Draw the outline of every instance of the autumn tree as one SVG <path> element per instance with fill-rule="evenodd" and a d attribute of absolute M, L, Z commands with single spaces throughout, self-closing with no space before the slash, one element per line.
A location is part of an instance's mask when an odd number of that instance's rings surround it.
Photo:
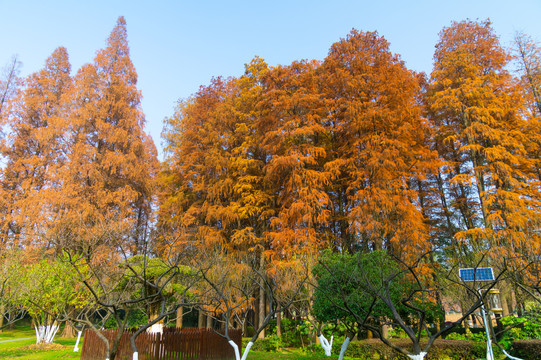
<path fill-rule="evenodd" d="M 536 232 L 539 222 L 539 196 L 534 163 L 529 155 L 533 145 L 525 131 L 527 123 L 524 113 L 524 101 L 516 80 L 507 70 L 510 57 L 500 44 L 489 22 L 461 21 L 443 29 L 434 56 L 434 68 L 432 72 L 426 97 L 429 118 L 434 128 L 434 145 L 443 161 L 438 178 L 441 210 L 445 217 L 440 217 L 441 228 L 446 229 L 448 249 L 454 250 L 446 258 L 450 263 L 461 261 L 467 266 L 479 260 L 479 254 L 489 253 L 485 261 L 496 267 L 511 266 L 509 259 L 522 259 L 519 254 L 532 251 L 539 252 L 539 238 Z M 508 311 L 506 291 L 506 296 L 502 297 L 504 310 Z"/>
<path fill-rule="evenodd" d="M 60 47 L 48 58 L 44 69 L 29 76 L 26 80 L 24 86 L 8 104 L 9 115 L 6 121 L 9 131 L 1 146 L 0 151 L 6 162 L 1 174 L 5 205 L 3 210 L 2 233 L 4 243 L 9 242 L 14 245 L 40 243 L 39 237 L 46 238 L 47 228 L 54 220 L 58 204 L 56 202 L 62 183 L 58 178 L 61 167 L 66 163 L 66 149 L 64 145 L 64 131 L 66 122 L 64 108 L 65 97 L 71 88 L 70 66 L 66 49 Z"/>
<path fill-rule="evenodd" d="M 276 212 L 271 221 L 271 227 L 269 233 L 275 261 L 287 261 L 290 255 L 303 253 L 312 257 L 330 238 L 326 227 L 329 223 L 331 214 L 331 206 L 329 197 L 326 191 L 330 183 L 330 175 L 323 167 L 326 161 L 330 144 L 321 114 L 323 110 L 316 71 L 318 62 L 295 62 L 288 66 L 279 66 L 268 72 L 264 79 L 265 92 L 260 105 L 266 109 L 262 123 L 265 127 L 264 148 L 270 156 L 266 168 L 266 178 L 269 183 L 275 184 L 274 189 L 276 200 Z"/>
<path fill-rule="evenodd" d="M 325 168 L 331 175 L 333 186 L 329 187 L 337 233 L 343 238 L 341 248 L 351 250 L 361 249 L 370 250 L 386 249 L 397 254 L 412 255 L 427 249 L 427 231 L 422 214 L 418 206 L 418 196 L 412 182 L 417 179 L 423 179 L 432 170 L 435 157 L 428 147 L 426 139 L 427 128 L 421 116 L 421 108 L 418 99 L 420 84 L 418 76 L 407 68 L 398 56 L 390 52 L 389 43 L 375 32 L 359 32 L 354 30 L 345 38 L 333 45 L 321 68 L 321 79 L 327 115 L 326 124 L 327 130 L 332 139 L 332 150 Z"/>
<path fill-rule="evenodd" d="M 257 104 L 261 96 L 261 80 L 268 67 L 261 59 L 256 58 L 246 66 L 246 73 L 238 79 L 214 79 L 210 86 L 202 87 L 194 97 L 179 104 L 176 114 L 168 120 L 165 135 L 168 156 L 161 176 L 164 191 L 160 211 L 160 226 L 172 228 L 180 237 L 189 233 L 188 239 L 203 246 L 212 246 L 219 244 L 233 257 L 247 252 L 258 254 L 261 269 L 266 268 L 264 251 L 269 249 L 266 237 L 273 211 L 273 186 L 265 180 L 265 168 L 269 155 L 261 145 L 264 133 L 260 126 L 262 119 L 258 112 Z M 264 316 L 264 294 L 260 294 L 260 316 Z"/>
<path fill-rule="evenodd" d="M 436 45 L 435 63 L 427 98 L 431 113 L 431 119 L 436 129 L 439 155 L 447 162 L 442 171 L 446 185 L 445 194 L 455 210 L 455 223 L 460 225 L 456 237 L 469 244 L 474 251 L 491 246 L 501 256 L 510 256 L 515 252 L 530 246 L 537 246 L 538 238 L 533 231 L 537 226 L 539 219 L 539 197 L 531 175 L 532 167 L 524 149 L 529 140 L 523 132 L 524 122 L 520 115 L 522 103 L 519 98 L 514 80 L 505 68 L 510 58 L 501 46 L 488 21 L 482 22 L 464 21 L 459 23 L 454 23 L 440 33 L 440 42 Z"/>
<path fill-rule="evenodd" d="M 132 247 L 124 249 L 136 255 L 143 249 L 148 235 L 153 191 L 153 177 L 157 167 L 156 150 L 151 138 L 144 132 L 144 116 L 140 107 L 141 94 L 137 87 L 137 75 L 129 55 L 126 22 L 121 16 L 107 41 L 107 47 L 97 52 L 94 62 L 83 66 L 76 74 L 69 102 L 70 117 L 66 132 L 66 140 L 69 151 L 69 160 L 62 172 L 63 196 L 62 220 L 57 229 L 56 236 L 61 242 L 65 238 L 100 240 L 96 233 L 102 230 L 102 224 L 106 223 L 120 235 L 112 246 L 127 244 Z M 89 234 L 81 234 L 78 229 L 85 229 Z M 82 244 L 65 244 L 76 247 Z M 84 244 L 91 247 L 99 244 Z M 94 227 L 90 224 L 100 224 Z"/>

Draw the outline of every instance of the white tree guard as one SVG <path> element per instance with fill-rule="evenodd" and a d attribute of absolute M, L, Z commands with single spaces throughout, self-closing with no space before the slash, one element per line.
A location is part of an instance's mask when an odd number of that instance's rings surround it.
<path fill-rule="evenodd" d="M 343 360 L 346 351 L 348 347 L 350 342 L 350 338 L 348 337 L 346 337 L 343 344 L 342 345 L 341 350 L 339 355 L 338 360 Z"/>
<path fill-rule="evenodd" d="M 331 338 L 330 342 L 327 340 L 323 334 L 320 334 L 318 338 L 319 338 L 321 345 L 325 352 L 325 355 L 329 357 L 331 356 L 332 345 L 333 341 L 333 336 L 331 336 Z"/>
<path fill-rule="evenodd" d="M 230 340 L 229 343 L 233 348 L 235 353 L 235 359 L 238 360 L 246 360 L 246 358 L 250 350 L 254 343 L 251 341 L 247 344 L 241 359 L 239 351 L 237 344 L 234 341 Z"/>
<path fill-rule="evenodd" d="M 424 360 L 424 358 L 427 353 L 425 352 L 420 352 L 419 354 L 413 355 L 406 355 L 409 357 L 413 360 Z"/>

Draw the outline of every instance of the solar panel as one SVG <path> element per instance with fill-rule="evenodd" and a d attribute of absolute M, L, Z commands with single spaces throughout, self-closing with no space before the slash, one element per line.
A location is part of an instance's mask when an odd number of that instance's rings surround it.
<path fill-rule="evenodd" d="M 493 269 L 490 267 L 486 268 L 465 268 L 459 269 L 459 274 L 460 278 L 464 281 L 491 281 L 495 280 Z"/>

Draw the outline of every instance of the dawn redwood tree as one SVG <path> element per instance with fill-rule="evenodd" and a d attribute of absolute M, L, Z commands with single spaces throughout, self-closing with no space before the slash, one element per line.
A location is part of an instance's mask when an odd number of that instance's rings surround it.
<path fill-rule="evenodd" d="M 312 256 L 331 238 L 328 230 L 332 212 L 330 199 L 327 189 L 331 183 L 331 173 L 324 169 L 331 142 L 324 124 L 323 109 L 316 70 L 319 64 L 315 62 L 295 62 L 288 66 L 279 66 L 269 71 L 264 79 L 265 90 L 261 103 L 266 109 L 263 122 L 266 128 L 264 146 L 270 156 L 266 169 L 266 179 L 274 186 L 277 204 L 276 213 L 271 220 L 270 238 L 275 259 L 287 260 L 290 255 L 303 253 Z"/>
<path fill-rule="evenodd" d="M 247 65 L 245 74 L 239 78 L 223 79 L 213 79 L 212 84 L 202 88 L 193 98 L 179 104 L 176 114 L 168 119 L 164 136 L 167 142 L 167 154 L 166 165 L 160 176 L 163 192 L 159 218 L 160 227 L 167 228 L 178 234 L 179 241 L 197 242 L 205 247 L 221 243 L 231 257 L 254 251 L 259 254 L 259 266 L 263 272 L 267 265 L 265 251 L 271 250 L 266 240 L 271 217 L 274 213 L 274 185 L 265 178 L 265 168 L 270 156 L 262 145 L 265 119 L 261 114 L 258 104 L 262 95 L 262 79 L 268 70 L 263 60 L 256 58 Z M 265 315 L 264 294 L 260 294 L 260 317 L 262 321 Z"/>
<path fill-rule="evenodd" d="M 358 249 L 385 249 L 396 254 L 411 255 L 426 251 L 428 244 L 427 231 L 423 216 L 418 205 L 418 195 L 411 181 L 425 178 L 433 169 L 435 155 L 427 146 L 427 127 L 422 117 L 419 99 L 420 79 L 415 73 L 407 69 L 398 56 L 389 51 L 389 42 L 375 32 L 360 32 L 353 30 L 347 37 L 332 45 L 328 55 L 321 66 L 321 83 L 326 109 L 326 129 L 332 140 L 332 151 L 324 167 L 331 175 L 332 184 L 329 191 L 338 228 L 344 241 L 341 248 L 351 251 Z"/>
<path fill-rule="evenodd" d="M 16 245 L 36 244 L 47 238 L 47 228 L 54 222 L 56 209 L 60 205 L 56 202 L 62 184 L 58 177 L 61 168 L 66 162 L 64 142 L 65 116 L 64 100 L 71 87 L 70 66 L 66 49 L 60 46 L 47 60 L 44 68 L 26 78 L 24 86 L 8 104 L 9 113 L 6 117 L 7 137 L 1 141 L 0 152 L 6 163 L 1 172 L 2 189 L 5 201 L 9 200 L 3 209 L 2 230 L 4 241 Z"/>
<path fill-rule="evenodd" d="M 145 118 L 140 106 L 141 94 L 137 87 L 137 74 L 130 58 L 125 20 L 121 16 L 107 41 L 107 47 L 97 52 L 94 62 L 83 66 L 77 73 L 69 101 L 70 115 L 66 136 L 69 149 L 69 160 L 63 172 L 63 199 L 62 218 L 57 231 L 57 238 L 99 239 L 95 232 L 101 231 L 104 223 L 122 235 L 115 239 L 116 244 L 128 242 L 132 245 L 130 251 L 135 255 L 144 248 L 151 214 L 151 206 L 154 187 L 154 177 L 157 167 L 156 150 L 152 140 L 144 131 Z M 83 229 L 90 234 L 81 234 L 78 229 Z M 98 244 L 85 244 L 91 247 Z M 101 225 L 92 227 L 92 223 Z"/>
<path fill-rule="evenodd" d="M 539 246 L 539 237 L 536 231 L 540 221 L 539 202 L 540 198 L 532 160 L 526 155 L 530 141 L 524 130 L 526 123 L 521 115 L 523 104 L 516 82 L 506 69 L 510 57 L 502 47 L 489 22 L 461 21 L 443 29 L 434 56 L 435 61 L 426 98 L 430 120 L 436 134 L 434 139 L 439 155 L 446 162 L 440 170 L 442 195 L 454 215 L 453 220 L 456 230 L 454 235 L 465 255 L 474 255 L 490 248 L 492 260 L 511 258 L 516 254 Z"/>

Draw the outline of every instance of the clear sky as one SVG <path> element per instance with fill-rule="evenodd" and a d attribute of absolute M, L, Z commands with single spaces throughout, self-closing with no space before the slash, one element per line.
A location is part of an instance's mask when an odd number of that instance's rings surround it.
<path fill-rule="evenodd" d="M 287 64 L 300 59 L 324 59 L 331 44 L 346 36 L 352 28 L 364 31 L 376 31 L 390 41 L 392 51 L 400 54 L 410 69 L 431 72 L 433 51 L 441 29 L 456 20 L 490 18 L 503 44 L 510 45 L 513 35 L 517 31 L 522 31 L 541 41 L 541 0 L 436 0 L 356 1 L 338 0 L 328 1 L 310 0 L 236 1 L 232 0 L 204 1 L 73 0 L 69 1 L 43 0 L 0 0 L 0 66 L 6 64 L 12 55 L 17 54 L 23 64 L 22 75 L 27 75 L 42 68 L 47 57 L 59 46 L 65 46 L 69 51 L 73 74 L 85 63 L 92 61 L 97 50 L 103 47 L 119 16 L 126 17 L 131 56 L 139 77 L 138 87 L 143 93 L 142 107 L 146 115 L 147 127 L 157 146 L 161 150 L 160 134 L 164 118 L 173 114 L 177 99 L 188 97 L 216 76 L 240 76 L 245 66 L 256 54 L 265 59 L 270 65 Z"/>

